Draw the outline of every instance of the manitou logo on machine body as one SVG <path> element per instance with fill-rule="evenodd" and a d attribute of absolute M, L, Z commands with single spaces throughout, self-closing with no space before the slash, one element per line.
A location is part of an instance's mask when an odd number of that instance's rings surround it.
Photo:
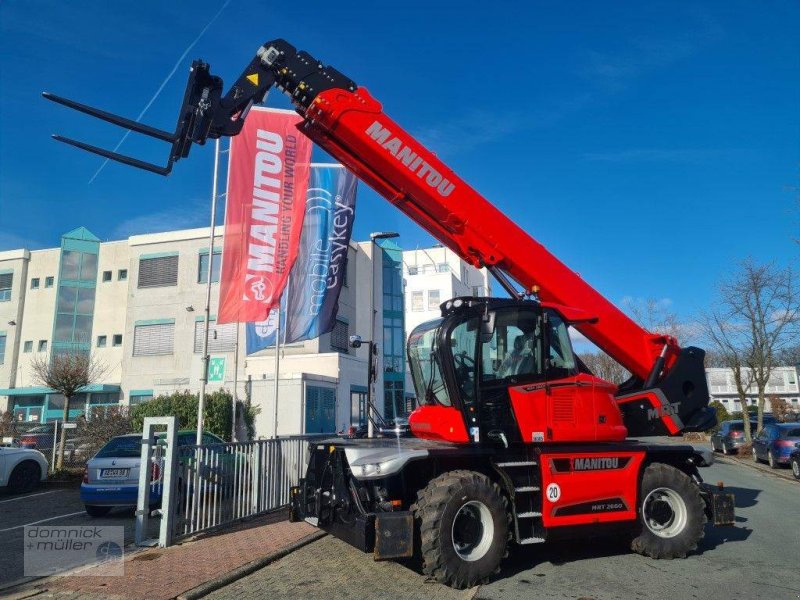
<path fill-rule="evenodd" d="M 365 130 L 368 135 L 407 167 L 411 171 L 433 188 L 443 197 L 450 196 L 455 186 L 446 178 L 406 145 L 397 137 L 392 135 L 390 131 L 382 126 L 380 122 L 376 121 Z"/>
<path fill-rule="evenodd" d="M 573 470 L 576 471 L 597 470 L 616 469 L 620 467 L 620 461 L 619 457 L 594 457 L 590 458 L 575 458 L 573 462 Z"/>

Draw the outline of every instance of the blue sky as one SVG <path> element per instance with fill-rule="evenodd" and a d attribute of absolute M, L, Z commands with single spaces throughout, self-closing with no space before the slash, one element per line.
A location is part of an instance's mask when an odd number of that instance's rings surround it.
<path fill-rule="evenodd" d="M 658 298 L 686 319 L 711 303 L 716 283 L 746 256 L 787 264 L 798 259 L 800 143 L 800 4 L 789 0 L 760 5 L 747 2 L 413 2 L 398 3 L 332 2 L 283 3 L 230 0 L 183 2 L 55 2 L 7 0 L 0 3 L 0 249 L 56 246 L 60 234 L 83 224 L 104 240 L 136 233 L 206 225 L 211 177 L 212 147 L 196 147 L 168 179 L 111 163 L 89 184 L 102 159 L 50 141 L 53 131 L 111 148 L 120 140 L 121 130 L 46 102 L 38 94 L 47 90 L 135 118 L 191 43 L 224 5 L 142 120 L 172 130 L 191 58 L 204 58 L 229 85 L 264 41 L 280 36 L 337 68 L 368 89 L 383 103 L 385 111 L 446 160 L 457 172 L 613 301 L 641 297 Z M 376 229 L 398 231 L 406 249 L 433 241 L 398 211 L 362 185 L 354 235 L 360 240 Z M 166 145 L 130 136 L 121 150 L 160 163 L 166 156 Z M 287 108 L 286 100 L 273 92 L 267 104 Z"/>

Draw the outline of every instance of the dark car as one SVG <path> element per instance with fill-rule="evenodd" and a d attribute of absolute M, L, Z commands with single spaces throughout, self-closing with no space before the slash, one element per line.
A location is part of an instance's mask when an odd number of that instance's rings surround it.
<path fill-rule="evenodd" d="M 800 442 L 800 423 L 768 423 L 753 440 L 753 456 L 756 461 L 766 461 L 773 468 L 777 468 L 782 465 L 790 465 L 790 455 L 796 448 L 795 444 Z"/>
<path fill-rule="evenodd" d="M 729 420 L 722 423 L 718 431 L 712 435 L 710 441 L 713 451 L 720 451 L 724 454 L 729 454 L 736 453 L 739 447 L 743 445 L 745 441 L 743 420 Z M 756 422 L 750 422 L 751 433 L 756 430 Z"/>
<path fill-rule="evenodd" d="M 53 448 L 54 434 L 54 424 L 44 424 L 32 428 L 19 436 L 19 446 L 28 449 L 35 449 L 41 451 L 51 450 Z"/>
<path fill-rule="evenodd" d="M 790 464 L 793 474 L 796 479 L 800 480 L 800 443 L 797 443 L 794 448 L 790 454 Z"/>

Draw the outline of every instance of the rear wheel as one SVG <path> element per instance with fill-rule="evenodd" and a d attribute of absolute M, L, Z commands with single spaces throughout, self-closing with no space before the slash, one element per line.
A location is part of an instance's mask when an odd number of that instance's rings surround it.
<path fill-rule="evenodd" d="M 658 559 L 684 558 L 689 551 L 696 549 L 698 541 L 703 537 L 706 520 L 705 507 L 697 485 L 689 476 L 674 467 L 659 463 L 654 463 L 646 468 L 642 477 L 639 496 L 639 508 L 640 530 L 638 534 L 633 540 L 631 546 L 635 552 Z"/>
<path fill-rule="evenodd" d="M 769 467 L 773 469 L 777 469 L 779 465 L 778 464 L 774 457 L 772 452 L 768 450 L 767 456 L 768 454 L 768 463 Z"/>
<path fill-rule="evenodd" d="M 800 480 L 800 459 L 798 458 L 793 458 L 791 461 L 791 466 L 792 472 L 795 478 Z"/>
<path fill-rule="evenodd" d="M 23 493 L 31 491 L 38 485 L 41 477 L 41 467 L 35 462 L 27 460 L 18 464 L 13 470 L 8 481 L 8 490 L 12 493 Z"/>
<path fill-rule="evenodd" d="M 753 448 L 752 451 L 752 455 L 755 462 L 757 463 L 761 462 L 758 456 L 755 448 Z"/>
<path fill-rule="evenodd" d="M 85 505 L 85 509 L 87 514 L 92 517 L 101 517 L 107 515 L 111 511 L 112 507 L 106 506 L 89 505 Z"/>
<path fill-rule="evenodd" d="M 441 475 L 430 482 L 417 496 L 417 501 L 412 507 L 419 533 L 419 549 L 424 573 L 439 582 L 460 589 L 471 587 L 483 582 L 499 570 L 500 563 L 506 554 L 510 533 L 507 503 L 498 486 L 484 475 L 469 470 L 456 470 Z"/>
<path fill-rule="evenodd" d="M 725 444 L 723 440 L 722 445 L 722 451 L 723 455 L 729 455 L 730 453 L 727 446 Z"/>

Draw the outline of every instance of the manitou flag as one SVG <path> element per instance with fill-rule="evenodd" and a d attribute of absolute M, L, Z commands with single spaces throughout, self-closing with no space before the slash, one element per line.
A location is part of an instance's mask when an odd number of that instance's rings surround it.
<path fill-rule="evenodd" d="M 263 321 L 277 304 L 297 255 L 304 214 L 312 145 L 309 139 L 299 133 L 295 126 L 301 119 L 295 112 L 253 107 L 240 134 L 232 138 L 229 160 L 229 183 L 227 193 L 225 229 L 218 323 Z"/>
<path fill-rule="evenodd" d="M 333 330 L 338 310 L 338 300 L 345 276 L 348 251 L 355 211 L 357 181 L 355 176 L 340 166 L 341 165 L 316 165 L 312 168 L 306 202 L 306 211 L 297 259 L 292 271 L 281 309 L 281 343 L 291 343 L 314 338 Z M 247 324 L 247 355 L 275 345 L 277 309 L 264 322 Z"/>

